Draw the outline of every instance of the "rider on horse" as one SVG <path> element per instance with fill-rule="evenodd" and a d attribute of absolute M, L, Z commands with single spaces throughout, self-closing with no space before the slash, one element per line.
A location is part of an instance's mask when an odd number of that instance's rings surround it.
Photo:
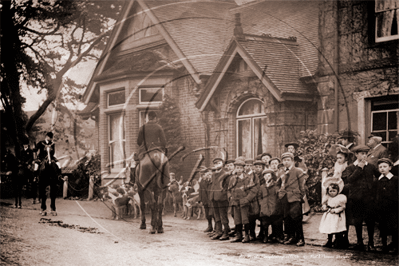
<path fill-rule="evenodd" d="M 151 111 L 147 114 L 148 122 L 140 128 L 137 140 L 137 143 L 139 147 L 139 154 L 138 158 L 135 158 L 136 162 L 141 159 L 143 154 L 149 151 L 157 149 L 163 151 L 161 152 L 166 153 L 166 140 L 164 132 L 161 126 L 157 122 L 157 114 L 153 111 Z M 162 177 L 162 182 L 165 187 L 169 182 L 169 165 L 167 162 L 163 170 Z M 138 169 L 136 173 L 138 173 Z"/>
<path fill-rule="evenodd" d="M 58 175 L 60 174 L 60 170 L 56 162 L 56 158 L 54 157 L 55 149 L 55 145 L 52 140 L 53 138 L 53 132 L 48 132 L 45 137 L 45 140 L 41 141 L 37 144 L 37 158 L 40 162 L 39 179 L 39 196 L 41 199 L 41 213 L 44 217 L 46 214 L 46 190 L 47 186 L 50 186 L 51 212 L 53 215 L 57 215 L 56 210 L 55 201 L 57 193 L 57 187 Z"/>

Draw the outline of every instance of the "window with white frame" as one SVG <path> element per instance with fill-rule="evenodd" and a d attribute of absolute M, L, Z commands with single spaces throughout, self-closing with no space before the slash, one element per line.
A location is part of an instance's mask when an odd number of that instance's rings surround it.
<path fill-rule="evenodd" d="M 107 93 L 107 106 L 110 107 L 121 105 L 123 105 L 125 102 L 125 92 L 124 88 L 121 88 Z"/>
<path fill-rule="evenodd" d="M 398 30 L 399 26 L 399 0 L 375 0 L 375 42 L 382 42 L 392 40 L 399 39 L 399 34 Z"/>
<path fill-rule="evenodd" d="M 147 113 L 151 110 L 140 110 L 139 113 L 139 127 L 143 126 L 147 121 L 146 122 L 146 117 Z"/>
<path fill-rule="evenodd" d="M 164 88 L 154 87 L 142 87 L 144 88 L 139 88 L 139 103 L 142 104 L 158 104 L 162 103 L 164 90 L 162 89 Z"/>
<path fill-rule="evenodd" d="M 382 137 L 383 141 L 382 143 L 386 146 L 389 144 L 391 139 L 395 137 L 398 133 L 399 123 L 399 96 L 391 96 L 371 100 L 371 134 Z"/>
<path fill-rule="evenodd" d="M 109 145 L 109 162 L 111 170 L 115 169 L 121 169 L 125 167 L 125 161 L 124 163 L 125 155 L 125 127 L 123 118 L 122 113 L 118 112 L 119 113 L 113 113 L 108 115 Z"/>
<path fill-rule="evenodd" d="M 237 140 L 237 156 L 244 156 L 245 158 L 252 159 L 258 155 L 266 151 L 266 146 L 267 142 L 266 133 L 267 123 L 266 119 L 265 108 L 262 101 L 256 98 L 252 98 L 244 101 L 238 109 L 236 118 Z"/>

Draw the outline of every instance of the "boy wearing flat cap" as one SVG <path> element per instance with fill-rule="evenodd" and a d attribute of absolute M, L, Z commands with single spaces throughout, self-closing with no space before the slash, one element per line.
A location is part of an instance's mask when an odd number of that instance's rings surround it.
<path fill-rule="evenodd" d="M 262 174 L 264 174 L 262 178 L 264 181 L 261 186 L 258 194 L 261 196 L 260 203 L 261 230 L 263 233 L 263 243 L 268 243 L 268 230 L 269 226 L 277 223 L 282 222 L 282 212 L 281 205 L 280 201 L 278 197 L 278 192 L 280 188 L 281 184 L 281 180 L 276 176 L 273 170 L 269 169 L 265 169 Z M 275 231 L 277 229 L 281 229 L 278 227 L 272 227 L 272 234 L 275 239 L 269 242 L 273 242 L 281 240 L 283 237 L 283 231 Z"/>
<path fill-rule="evenodd" d="M 392 234 L 392 250 L 395 254 L 397 252 L 398 244 L 398 183 L 398 177 L 393 175 L 390 171 L 393 164 L 391 160 L 386 158 L 378 159 L 378 168 L 381 175 L 378 178 L 375 185 L 377 191 L 376 200 L 378 223 L 379 221 L 380 234 L 383 246 L 383 252 L 387 254 L 390 250 L 387 245 L 387 236 Z"/>
<path fill-rule="evenodd" d="M 346 212 L 347 216 L 347 230 L 349 233 L 349 225 L 351 224 L 355 226 L 357 238 L 357 243 L 355 247 L 356 250 L 364 250 L 362 232 L 362 226 L 364 221 L 366 222 L 369 240 L 368 245 L 368 251 L 375 251 L 373 238 L 374 234 L 375 208 L 375 189 L 373 185 L 379 175 L 377 168 L 373 165 L 367 162 L 367 153 L 370 148 L 365 145 L 358 145 L 353 150 L 357 159 L 356 161 L 345 169 L 342 174 L 342 179 L 345 185 L 344 190 L 348 199 Z M 344 241 L 347 242 L 347 233 Z"/>
<path fill-rule="evenodd" d="M 249 216 L 249 211 L 251 202 L 255 199 L 258 190 L 257 185 L 254 181 L 254 175 L 250 175 L 244 172 L 245 162 L 238 158 L 235 162 L 235 174 L 231 176 L 230 181 L 228 187 L 228 196 L 231 203 L 234 209 L 234 220 L 236 231 L 236 237 L 231 242 L 241 242 L 246 243 L 250 242 L 249 233 L 250 233 Z M 242 233 L 243 225 L 245 232 L 245 236 L 243 239 Z"/>
<path fill-rule="evenodd" d="M 229 238 L 228 232 L 230 232 L 228 216 L 228 210 L 229 204 L 227 194 L 227 189 L 229 181 L 230 176 L 223 168 L 224 164 L 224 160 L 221 158 L 214 158 L 213 162 L 215 170 L 212 174 L 211 185 L 210 189 L 209 198 L 212 202 L 214 218 L 215 218 L 215 233 L 211 239 L 214 240 L 220 239 L 221 240 L 228 240 Z M 223 232 L 222 229 L 222 224 L 223 226 Z"/>
<path fill-rule="evenodd" d="M 281 178 L 282 183 L 278 194 L 282 205 L 284 217 L 284 223 L 287 236 L 285 239 L 284 244 L 295 244 L 298 246 L 305 246 L 302 223 L 302 201 L 305 194 L 305 173 L 300 169 L 295 167 L 294 162 L 294 154 L 287 152 L 282 155 L 282 160 L 285 170 L 285 174 Z"/>
<path fill-rule="evenodd" d="M 264 169 L 265 165 L 265 163 L 261 160 L 257 160 L 253 163 L 254 169 L 254 181 L 257 187 L 258 192 L 257 195 L 251 204 L 250 209 L 250 214 L 249 218 L 250 222 L 250 240 L 252 241 L 256 239 L 261 240 L 263 239 L 263 232 L 261 229 L 257 238 L 255 232 L 256 228 L 256 220 L 260 220 L 259 213 L 260 209 L 259 206 L 259 202 L 260 198 L 259 191 L 260 185 L 265 182 L 264 181 L 262 177 L 262 173 Z"/>
<path fill-rule="evenodd" d="M 206 228 L 204 232 L 208 233 L 213 231 L 213 227 L 212 222 L 213 216 L 210 212 L 210 205 L 209 196 L 208 196 L 211 184 L 210 176 L 209 173 L 209 169 L 203 166 L 199 169 L 200 174 L 199 185 L 199 196 L 198 200 L 203 204 L 205 212 L 205 216 L 208 222 L 208 227 Z"/>

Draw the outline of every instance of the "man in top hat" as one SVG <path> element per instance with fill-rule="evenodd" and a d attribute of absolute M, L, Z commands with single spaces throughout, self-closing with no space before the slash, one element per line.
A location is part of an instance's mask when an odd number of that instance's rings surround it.
<path fill-rule="evenodd" d="M 339 143 L 347 148 L 350 152 L 349 154 L 348 152 L 348 164 L 349 164 L 353 163 L 356 159 L 355 154 L 354 156 L 353 150 L 355 146 L 354 142 L 355 138 L 355 136 L 353 132 L 351 131 L 344 131 L 340 137 L 339 138 Z"/>
<path fill-rule="evenodd" d="M 295 167 L 302 169 L 306 174 L 308 170 L 303 158 L 301 157 L 300 156 L 297 151 L 299 147 L 299 144 L 294 142 L 290 143 L 284 144 L 287 149 L 287 152 L 294 154 Z"/>
<path fill-rule="evenodd" d="M 382 137 L 378 136 L 376 136 L 370 135 L 367 144 L 370 148 L 370 149 L 367 154 L 367 162 L 377 167 L 378 158 L 379 159 L 384 158 L 388 158 L 388 153 L 386 148 L 381 144 L 382 140 Z"/>
<path fill-rule="evenodd" d="M 339 142 L 344 146 L 351 151 L 353 151 L 353 149 L 355 146 L 354 142 L 355 136 L 353 132 L 351 131 L 344 131 L 340 137 L 339 138 Z"/>
<path fill-rule="evenodd" d="M 228 210 L 229 204 L 227 194 L 227 190 L 229 179 L 229 175 L 223 168 L 224 164 L 224 160 L 220 157 L 216 157 L 213 161 L 215 171 L 212 174 L 211 182 L 212 182 L 210 189 L 209 198 L 212 202 L 214 218 L 215 218 L 215 233 L 211 239 L 214 240 L 220 239 L 221 240 L 228 240 L 229 236 L 230 228 L 229 229 Z M 223 224 L 223 230 L 221 229 Z"/>
<path fill-rule="evenodd" d="M 269 163 L 272 157 L 272 155 L 270 153 L 266 152 L 265 153 L 259 154 L 256 158 L 256 160 L 262 160 L 265 164 L 264 168 L 269 168 Z"/>
<path fill-rule="evenodd" d="M 282 183 L 278 195 L 282 205 L 284 216 L 284 224 L 287 235 L 283 244 L 295 244 L 298 246 L 305 246 L 302 223 L 302 201 L 305 194 L 305 174 L 302 169 L 295 167 L 294 158 L 294 154 L 287 152 L 281 156 L 285 169 L 285 174 L 281 178 Z"/>
<path fill-rule="evenodd" d="M 234 163 L 235 160 L 230 159 L 226 161 L 227 172 L 231 175 L 231 173 L 232 175 L 235 168 Z"/>
<path fill-rule="evenodd" d="M 199 196 L 198 201 L 202 203 L 204 207 L 205 211 L 205 216 L 208 222 L 208 226 L 205 230 L 204 233 L 209 233 L 213 231 L 213 227 L 212 223 L 213 215 L 210 211 L 210 204 L 209 195 L 211 184 L 211 176 L 209 173 L 209 168 L 202 166 L 199 171 L 200 172 L 199 187 Z"/>
<path fill-rule="evenodd" d="M 26 137 L 23 142 L 23 146 L 20 155 L 21 156 L 20 163 L 20 171 L 19 171 L 23 176 L 24 182 L 27 181 L 29 182 L 31 189 L 31 193 L 33 197 L 33 204 L 35 204 L 36 194 L 36 184 L 33 179 L 34 178 L 32 170 L 32 165 L 34 158 L 34 154 L 32 150 L 29 146 L 29 141 Z"/>
<path fill-rule="evenodd" d="M 245 161 L 244 171 L 248 174 L 252 174 L 253 172 L 253 160 L 251 159 L 245 159 L 244 163 Z"/>
<path fill-rule="evenodd" d="M 57 190 L 58 176 L 60 174 L 60 170 L 56 164 L 55 151 L 55 145 L 53 141 L 53 132 L 47 132 L 44 140 L 39 142 L 36 147 L 37 147 L 37 158 L 40 162 L 39 177 L 39 196 L 41 200 L 41 213 L 44 217 L 47 214 L 46 209 L 46 187 L 50 185 L 50 194 L 51 202 L 50 206 L 52 215 L 57 215 L 55 203 L 57 194 Z"/>
<path fill-rule="evenodd" d="M 373 185 L 379 174 L 378 170 L 374 165 L 367 162 L 367 154 L 370 149 L 367 145 L 358 145 L 353 150 L 357 159 L 356 161 L 345 169 L 342 174 L 342 179 L 345 185 L 344 191 L 347 191 L 347 199 L 348 199 L 346 211 L 347 225 L 348 232 L 350 223 L 355 226 L 357 237 L 357 242 L 355 249 L 360 250 L 364 249 L 362 233 L 362 228 L 363 222 L 366 222 L 369 240 L 368 245 L 368 250 L 371 251 L 375 250 L 373 238 L 374 234 L 375 208 L 374 204 L 375 202 L 375 189 Z M 348 243 L 347 233 L 344 240 Z"/>

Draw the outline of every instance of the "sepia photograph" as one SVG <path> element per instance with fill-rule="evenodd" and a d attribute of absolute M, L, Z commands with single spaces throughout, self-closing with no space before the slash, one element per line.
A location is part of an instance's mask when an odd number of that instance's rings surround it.
<path fill-rule="evenodd" d="M 58 266 L 97 265 L 233 266 L 238 265 L 398 265 L 399 154 L 399 0 L 4 0 L 0 0 L 0 99 L 1 142 L 0 147 L 0 265 L 54 265 Z"/>

